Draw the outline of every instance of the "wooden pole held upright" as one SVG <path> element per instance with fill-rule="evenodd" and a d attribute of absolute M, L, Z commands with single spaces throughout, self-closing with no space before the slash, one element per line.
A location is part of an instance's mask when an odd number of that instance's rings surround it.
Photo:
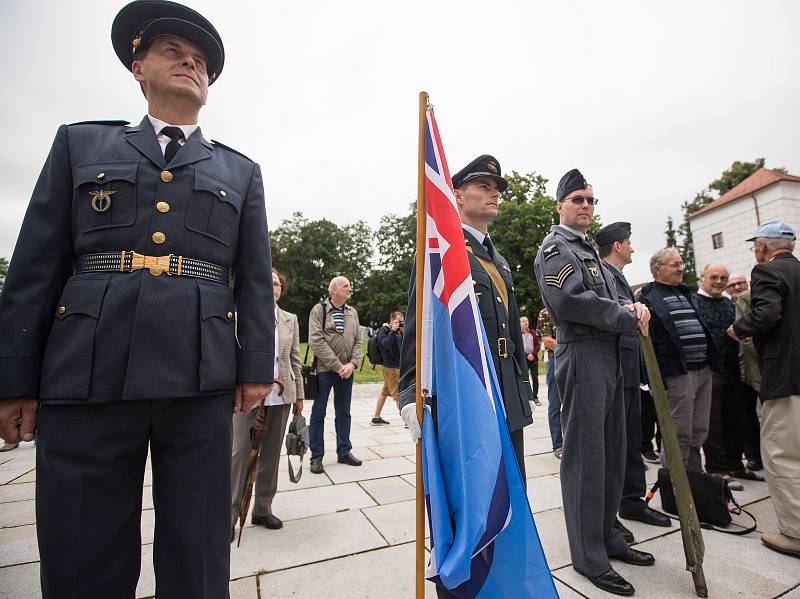
<path fill-rule="evenodd" d="M 423 403 L 421 377 L 421 351 L 422 345 L 421 332 L 423 328 L 423 302 L 426 236 L 425 230 L 426 218 L 425 193 L 425 138 L 427 123 L 428 95 L 425 91 L 420 91 L 419 97 L 418 181 L 416 245 L 416 319 L 415 323 L 416 375 L 416 411 L 418 420 L 421 426 L 423 419 Z M 424 584 L 425 534 L 425 508 L 422 469 L 422 439 L 416 445 L 416 569 L 415 586 L 417 599 L 424 599 L 425 591 Z"/>

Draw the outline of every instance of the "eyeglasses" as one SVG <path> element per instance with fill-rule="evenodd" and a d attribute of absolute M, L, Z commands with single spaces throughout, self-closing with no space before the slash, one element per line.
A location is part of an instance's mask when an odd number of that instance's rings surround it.
<path fill-rule="evenodd" d="M 683 262 L 672 262 L 670 263 L 661 263 L 661 265 L 669 267 L 676 269 L 683 269 L 685 265 L 684 264 Z"/>
<path fill-rule="evenodd" d="M 736 281 L 738 282 L 733 282 L 729 284 L 725 287 L 729 289 L 731 288 L 746 287 L 747 285 L 746 281 Z"/>
<path fill-rule="evenodd" d="M 278 288 L 282 287 L 282 284 L 279 282 L 273 282 L 272 286 L 274 287 L 278 287 Z"/>
<path fill-rule="evenodd" d="M 587 197 L 579 195 L 577 195 L 561 200 L 562 203 L 569 201 L 576 205 L 581 205 L 585 202 L 591 206 L 597 205 L 599 201 L 597 198 L 591 196 Z"/>

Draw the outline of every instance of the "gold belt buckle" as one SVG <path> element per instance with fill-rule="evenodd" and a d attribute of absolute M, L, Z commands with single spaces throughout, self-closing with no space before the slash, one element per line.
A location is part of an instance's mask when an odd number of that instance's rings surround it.
<path fill-rule="evenodd" d="M 145 268 L 148 269 L 152 276 L 159 276 L 163 273 L 172 275 L 169 270 L 170 262 L 172 254 L 164 256 L 147 256 L 132 252 L 131 265 L 131 272 Z"/>
<path fill-rule="evenodd" d="M 500 358 L 508 358 L 507 345 L 507 338 L 501 336 L 498 340 L 498 354 Z"/>

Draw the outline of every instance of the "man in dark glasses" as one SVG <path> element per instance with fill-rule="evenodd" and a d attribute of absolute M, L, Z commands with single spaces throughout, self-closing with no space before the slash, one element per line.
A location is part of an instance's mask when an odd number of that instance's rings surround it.
<path fill-rule="evenodd" d="M 593 219 L 596 200 L 591 186 L 576 168 L 563 175 L 557 187 L 557 211 L 561 220 L 544 240 L 535 260 L 535 271 L 545 304 L 557 327 L 559 336 L 555 354 L 555 379 L 562 401 L 561 417 L 563 432 L 561 480 L 565 517 L 573 567 L 601 589 L 619 595 L 632 595 L 635 588 L 611 567 L 609 557 L 634 565 L 649 566 L 655 562 L 653 555 L 630 548 L 620 530 L 614 526 L 622 492 L 625 468 L 625 410 L 619 346 L 621 334 L 648 333 L 649 310 L 637 303 L 619 304 L 615 281 L 586 232 Z"/>

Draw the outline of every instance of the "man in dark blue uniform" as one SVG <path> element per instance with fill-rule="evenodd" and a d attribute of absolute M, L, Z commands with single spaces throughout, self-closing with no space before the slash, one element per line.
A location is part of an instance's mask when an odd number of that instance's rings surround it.
<path fill-rule="evenodd" d="M 523 428 L 532 422 L 531 402 L 532 394 L 519 322 L 519 312 L 514 293 L 513 280 L 508 262 L 497 250 L 488 233 L 488 225 L 496 218 L 500 194 L 507 188 L 507 181 L 502 177 L 499 163 L 492 155 L 481 155 L 453 176 L 452 180 L 466 244 L 478 306 L 489 344 L 506 412 L 506 419 L 519 466 L 525 479 Z M 399 403 L 404 420 L 413 433 L 419 429 L 414 409 L 415 395 L 415 279 L 412 272 L 406 321 L 400 364 Z"/>
<path fill-rule="evenodd" d="M 670 527 L 670 518 L 650 508 L 644 500 L 646 491 L 645 468 L 641 450 L 641 408 L 640 391 L 642 368 L 641 353 L 638 332 L 627 332 L 620 335 L 620 354 L 623 378 L 625 414 L 626 452 L 623 488 L 619 511 L 620 517 L 643 522 L 655 526 Z M 600 228 L 595 237 L 599 254 L 615 282 L 620 305 L 635 304 L 634 295 L 623 272 L 624 267 L 632 262 L 631 225 L 626 222 L 615 222 Z M 617 524 L 629 542 L 633 542 L 631 533 Z"/>
<path fill-rule="evenodd" d="M 149 112 L 137 127 L 122 122 L 92 122 L 61 126 L 35 189 L 19 236 L 0 303 L 0 399 L 0 436 L 9 441 L 37 439 L 37 524 L 43 597 L 69 598 L 134 597 L 140 570 L 140 517 L 143 480 L 149 449 L 152 465 L 156 523 L 153 553 L 158 598 L 228 597 L 231 411 L 248 410 L 270 392 L 273 380 L 274 326 L 271 265 L 262 181 L 258 165 L 227 147 L 207 141 L 196 124 L 209 87 L 220 75 L 224 61 L 223 43 L 215 27 L 198 13 L 179 4 L 157 0 L 130 3 L 119 12 L 111 29 L 114 49 L 147 98 Z"/>

